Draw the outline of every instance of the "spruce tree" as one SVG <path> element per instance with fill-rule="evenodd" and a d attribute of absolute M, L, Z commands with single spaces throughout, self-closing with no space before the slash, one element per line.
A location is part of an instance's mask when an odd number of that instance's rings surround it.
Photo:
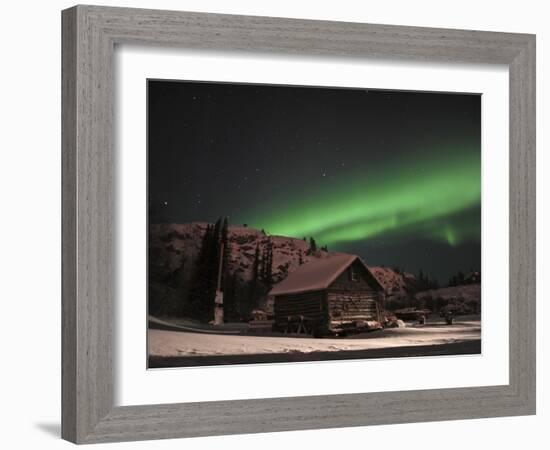
<path fill-rule="evenodd" d="M 310 249 L 311 253 L 313 253 L 317 251 L 317 245 L 315 239 L 312 237 L 310 237 Z"/>
<path fill-rule="evenodd" d="M 225 278 L 224 291 L 224 317 L 226 320 L 233 321 L 238 319 L 237 291 L 237 278 L 235 274 L 227 273 Z"/>
<path fill-rule="evenodd" d="M 264 277 L 263 281 L 265 285 L 269 288 L 271 288 L 272 282 L 272 275 L 273 253 L 273 245 L 271 240 L 269 240 L 266 250 L 266 258 L 264 264 Z"/>
<path fill-rule="evenodd" d="M 256 246 L 253 264 L 252 271 L 252 279 L 258 279 L 260 270 L 260 253 L 259 244 L 256 245 Z"/>
<path fill-rule="evenodd" d="M 204 321 L 209 321 L 213 319 L 215 292 L 216 288 L 219 259 L 219 242 L 221 223 L 219 219 L 215 226 L 207 225 L 206 229 L 201 242 L 201 247 L 195 265 L 190 285 L 189 302 L 189 315 L 193 318 Z"/>
<path fill-rule="evenodd" d="M 221 230 L 221 240 L 225 245 L 228 241 L 228 228 L 229 226 L 227 217 L 225 217 L 223 221 L 223 224 Z"/>
<path fill-rule="evenodd" d="M 221 231 L 221 241 L 224 247 L 223 246 L 222 264 L 223 268 L 222 275 L 222 286 L 225 286 L 225 280 L 229 273 L 229 265 L 231 253 L 231 250 L 229 242 L 229 230 L 228 219 L 229 218 L 225 217 L 223 223 Z M 225 287 L 223 289 L 225 292 Z"/>
<path fill-rule="evenodd" d="M 272 280 L 273 245 L 270 239 L 263 249 L 262 254 L 260 274 L 260 279 L 263 284 L 267 287 L 271 286 Z"/>
<path fill-rule="evenodd" d="M 256 246 L 253 264 L 252 269 L 252 277 L 249 283 L 248 288 L 248 296 L 246 304 L 241 309 L 241 313 L 246 316 L 250 313 L 256 303 L 258 294 L 260 289 L 260 278 L 262 275 L 262 266 L 260 258 L 260 252 L 259 243 Z"/>

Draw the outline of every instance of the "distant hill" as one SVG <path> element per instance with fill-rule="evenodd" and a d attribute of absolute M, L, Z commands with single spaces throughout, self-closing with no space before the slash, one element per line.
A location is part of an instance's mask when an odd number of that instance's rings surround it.
<path fill-rule="evenodd" d="M 320 250 L 311 253 L 309 243 L 301 239 L 276 235 L 268 236 L 261 231 L 253 228 L 240 226 L 229 226 L 230 264 L 229 271 L 235 273 L 244 281 L 250 280 L 252 276 L 252 267 L 256 246 L 262 247 L 271 241 L 273 248 L 273 283 L 280 281 L 299 266 L 300 262 L 304 264 L 312 260 L 325 257 L 333 253 Z M 207 223 L 199 222 L 184 224 L 153 224 L 150 228 L 150 269 L 153 273 L 166 274 L 177 269 L 185 257 L 187 264 L 186 272 L 192 271 L 193 261 L 199 252 L 202 237 L 206 229 Z M 416 279 L 414 275 L 388 267 L 376 266 L 368 266 L 373 274 L 382 285 L 389 295 L 403 295 L 414 290 Z"/>
<path fill-rule="evenodd" d="M 416 293 L 415 298 L 418 304 L 426 307 L 431 310 L 436 312 L 444 308 L 450 308 L 456 314 L 481 314 L 481 283 L 473 283 L 471 284 L 461 285 L 429 290 Z"/>
<path fill-rule="evenodd" d="M 437 298 L 439 297 L 445 300 L 456 300 L 460 299 L 466 301 L 472 300 L 475 301 L 480 301 L 481 297 L 481 286 L 480 282 L 475 284 L 469 284 L 435 289 L 419 292 L 415 294 L 415 298 L 420 300 L 428 297 Z"/>
<path fill-rule="evenodd" d="M 252 268 L 256 246 L 263 247 L 271 241 L 273 248 L 273 281 L 278 282 L 298 266 L 313 259 L 326 257 L 329 253 L 319 250 L 310 254 L 309 249 L 309 243 L 301 239 L 279 236 L 269 236 L 256 229 L 247 227 L 229 225 L 230 264 L 229 271 L 238 275 L 242 280 L 246 281 L 252 279 Z M 193 261 L 197 256 L 200 249 L 202 237 L 206 229 L 207 223 L 199 222 L 185 224 L 153 224 L 150 228 L 150 267 L 156 272 L 169 272 L 177 269 L 185 258 L 187 264 L 187 272 L 192 270 Z"/>
<path fill-rule="evenodd" d="M 369 268 L 373 274 L 384 288 L 388 297 L 393 298 L 397 298 L 404 297 L 411 293 L 415 292 L 417 289 L 417 281 L 414 275 L 406 272 L 402 272 L 394 268 L 379 266 L 369 266 Z"/>

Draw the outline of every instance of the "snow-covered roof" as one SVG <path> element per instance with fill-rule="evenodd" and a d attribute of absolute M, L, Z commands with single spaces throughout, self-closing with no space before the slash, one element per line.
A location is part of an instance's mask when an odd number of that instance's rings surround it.
<path fill-rule="evenodd" d="M 332 255 L 309 262 L 300 266 L 292 272 L 283 280 L 274 286 L 269 293 L 269 295 L 279 295 L 320 290 L 328 288 L 333 281 L 356 260 L 360 262 L 372 279 L 373 283 L 382 290 L 381 286 L 365 264 L 358 256 L 344 253 L 337 253 Z"/>

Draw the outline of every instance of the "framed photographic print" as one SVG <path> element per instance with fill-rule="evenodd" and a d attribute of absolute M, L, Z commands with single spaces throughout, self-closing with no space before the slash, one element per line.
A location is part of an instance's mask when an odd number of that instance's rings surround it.
<path fill-rule="evenodd" d="M 79 443 L 198 436 L 526 414 L 535 413 L 535 94 L 535 38 L 531 35 L 85 6 L 63 11 L 63 438 Z"/>

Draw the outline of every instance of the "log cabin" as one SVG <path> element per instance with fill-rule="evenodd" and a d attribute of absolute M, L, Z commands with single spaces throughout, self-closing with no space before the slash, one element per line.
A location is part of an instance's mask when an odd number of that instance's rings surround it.
<path fill-rule="evenodd" d="M 380 328 L 382 320 L 381 314 L 384 298 L 384 289 L 359 256 L 347 254 L 337 253 L 303 264 L 271 289 L 269 294 L 273 299 L 274 325 L 277 330 L 286 332 L 311 334 L 315 336 L 340 335 Z"/>

